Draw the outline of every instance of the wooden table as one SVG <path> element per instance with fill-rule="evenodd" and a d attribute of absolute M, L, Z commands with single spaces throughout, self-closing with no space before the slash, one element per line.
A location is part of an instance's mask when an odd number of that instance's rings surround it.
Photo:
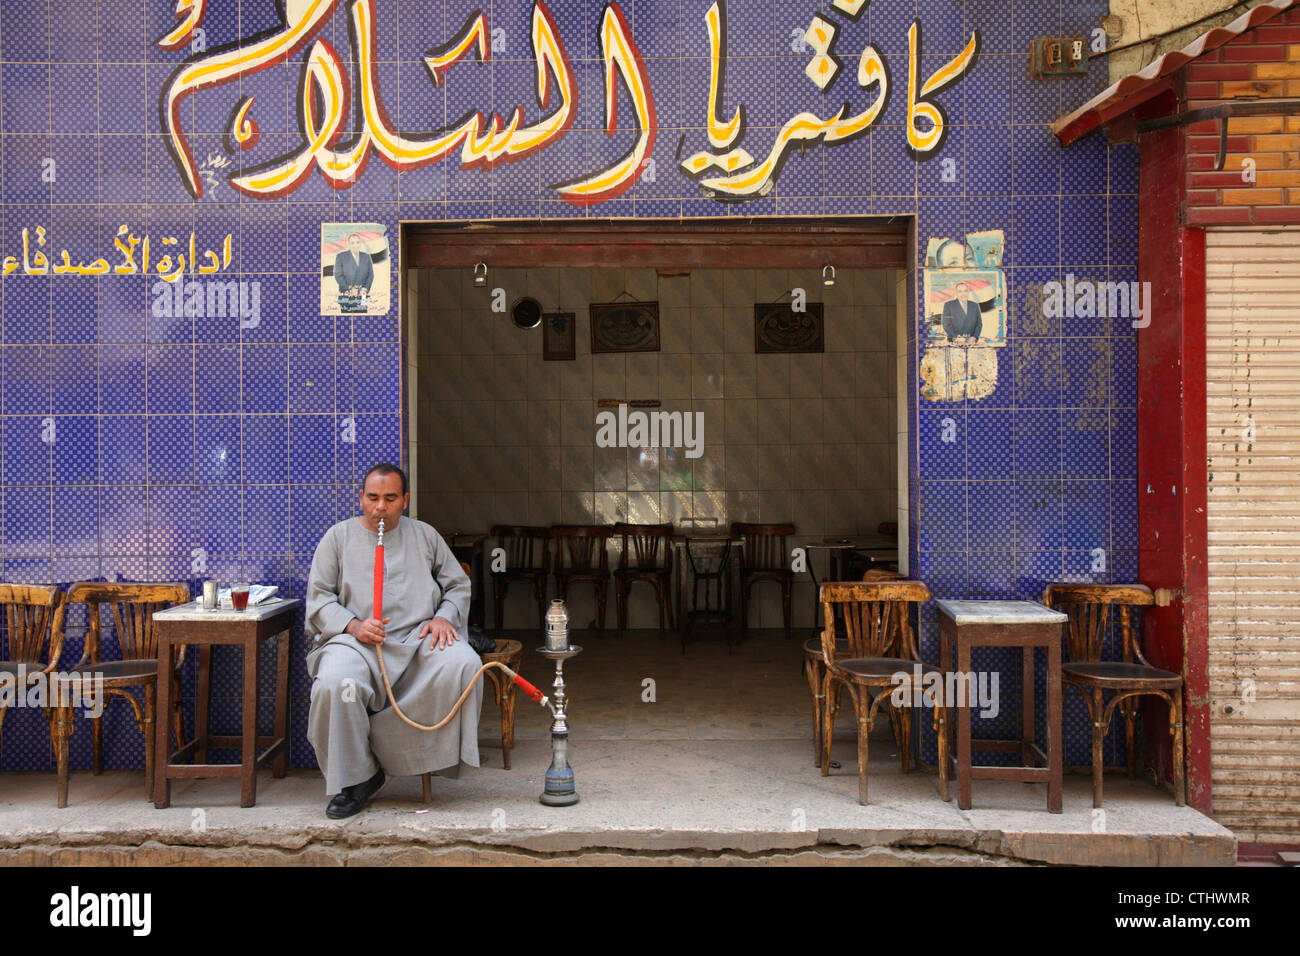
<path fill-rule="evenodd" d="M 863 535 L 836 535 L 805 539 L 801 545 L 806 551 L 807 569 L 813 584 L 814 615 L 813 620 L 815 629 L 821 610 L 818 579 L 815 572 L 814 551 L 826 550 L 829 556 L 828 581 L 843 581 L 843 565 L 849 552 L 858 552 L 869 558 L 873 564 L 887 564 L 892 562 L 896 568 L 898 557 L 898 545 L 894 538 L 879 533 Z"/>
<path fill-rule="evenodd" d="M 961 809 L 971 809 L 971 779 L 993 779 L 1048 783 L 1048 811 L 1062 813 L 1063 744 L 1062 735 L 1061 626 L 1067 616 L 1032 601 L 939 600 L 942 642 L 942 670 L 946 678 L 953 673 L 954 656 L 958 675 L 971 675 L 971 648 L 996 646 L 1021 648 L 1023 672 L 1021 740 L 971 740 L 971 700 L 966 699 L 961 707 L 946 695 L 942 702 L 948 709 L 950 727 L 954 706 L 957 711 L 957 752 L 948 751 L 954 762 L 959 791 L 958 804 Z M 1047 753 L 1035 743 L 1034 672 L 1034 648 L 1042 646 L 1047 650 Z M 1020 754 L 1022 766 L 971 766 L 972 750 L 1011 752 Z M 942 795 L 945 802 L 951 798 L 945 781 Z"/>
<path fill-rule="evenodd" d="M 256 770 L 271 760 L 273 777 L 284 777 L 288 754 L 288 688 L 289 630 L 299 601 L 292 599 L 272 599 L 241 612 L 230 609 L 204 611 L 197 601 L 160 611 L 154 615 L 160 673 L 169 674 L 174 667 L 174 653 L 181 644 L 199 647 L 198 691 L 195 738 L 170 754 L 170 721 L 156 720 L 154 799 L 156 809 L 169 807 L 172 779 L 237 778 L 241 781 L 241 808 L 255 805 Z M 244 649 L 242 731 L 241 736 L 214 736 L 209 733 L 209 710 L 211 683 L 210 649 L 215 644 L 239 645 Z M 262 640 L 278 637 L 274 728 L 272 736 L 257 736 L 258 653 Z M 240 764 L 206 764 L 208 748 L 240 748 Z M 171 680 L 158 681 L 157 713 L 171 713 Z M 193 757 L 196 763 L 181 763 Z M 258 747 L 266 748 L 259 756 Z"/>

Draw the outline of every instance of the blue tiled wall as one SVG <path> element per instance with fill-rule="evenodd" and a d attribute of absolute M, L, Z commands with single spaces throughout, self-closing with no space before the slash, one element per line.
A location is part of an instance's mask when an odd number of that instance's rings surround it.
<path fill-rule="evenodd" d="M 599 0 L 550 4 L 579 85 L 578 118 L 563 139 L 539 154 L 491 171 L 460 169 L 454 160 L 398 172 L 375 156 L 351 189 L 332 190 L 315 170 L 297 190 L 269 202 L 236 194 L 223 177 L 299 147 L 296 92 L 305 51 L 234 86 L 203 90 L 182 103 L 182 122 L 196 157 L 232 160 L 195 201 L 168 151 L 157 102 L 170 74 L 190 51 L 164 51 L 155 42 L 175 25 L 172 2 L 107 0 L 72 10 L 2 0 L 0 17 L 0 255 L 22 256 L 22 231 L 40 226 L 76 260 L 109 253 L 119 224 L 148 235 L 196 235 L 202 249 L 233 235 L 229 277 L 261 282 L 262 322 L 250 330 L 231 320 L 156 319 L 150 312 L 152 277 L 9 274 L 0 280 L 3 482 L 3 579 L 27 582 L 106 578 L 189 581 L 242 574 L 301 596 L 313 546 L 330 522 L 355 513 L 355 480 L 373 460 L 402 457 L 397 306 L 385 317 L 319 315 L 321 221 L 381 222 L 395 240 L 399 221 L 521 218 L 916 215 L 919 264 L 928 237 L 1003 229 L 1011 314 L 995 391 L 984 399 L 945 404 L 921 401 L 910 373 L 912 566 L 938 596 L 1039 597 L 1044 583 L 1061 578 L 1113 580 L 1136 578 L 1134 332 L 1096 320 L 1031 321 L 1028 292 L 1067 272 L 1098 279 L 1136 279 L 1136 154 L 1095 137 L 1062 151 L 1047 124 L 1106 86 L 1105 59 L 1095 60 L 1087 78 L 1037 82 L 1025 72 L 1030 41 L 1043 34 L 1089 35 L 1108 8 L 1102 0 L 876 0 L 854 21 L 817 0 L 727 0 L 728 62 L 722 117 L 745 104 L 748 150 L 762 156 L 782 122 L 800 109 L 827 115 L 845 101 L 871 102 L 854 84 L 859 51 L 871 41 L 888 61 L 890 104 L 868 135 L 843 145 L 794 150 L 770 195 L 749 203 L 718 203 L 677 170 L 678 157 L 706 147 L 707 0 L 625 0 L 621 6 L 645 61 L 658 114 L 654 179 L 644 177 L 619 198 L 584 208 L 561 201 L 549 184 L 600 168 L 632 145 L 631 114 L 624 94 L 617 137 L 604 134 Z M 504 46 L 487 65 L 461 64 L 436 88 L 420 62 L 478 8 L 471 0 L 376 0 L 378 75 L 389 116 L 400 130 L 424 134 L 474 109 L 535 111 L 528 4 L 518 0 L 483 5 Z M 922 73 L 930 75 L 979 31 L 980 53 L 966 77 L 937 96 L 950 126 L 941 150 L 919 163 L 905 149 L 909 27 L 922 22 Z M 273 0 L 210 0 L 203 24 L 206 54 L 279 25 Z M 817 13 L 838 25 L 842 78 L 823 95 L 802 74 L 809 55 L 792 50 L 792 35 Z M 12 710 L 5 724 L 2 770 L 49 767 L 47 728 L 38 711 Z M 301 629 L 294 633 L 291 712 L 294 764 L 315 764 L 304 734 L 308 686 Z M 109 767 L 142 766 L 143 748 L 124 707 L 113 705 L 106 723 Z M 229 153 L 221 137 L 240 95 L 254 97 L 261 139 L 248 153 Z M 219 733 L 237 724 L 238 662 L 218 653 L 214 714 Z M 1067 710 L 1071 762 L 1087 761 L 1087 728 L 1076 700 Z M 352 69 L 345 4 L 322 31 Z M 73 736 L 73 767 L 89 766 L 89 730 Z M 955 420 L 959 443 L 932 440 L 944 417 Z M 935 657 L 935 611 L 926 607 L 922 638 Z M 72 617 L 69 654 L 78 651 L 85 621 Z M 1093 549 L 1106 549 L 1106 571 L 1092 572 Z M 956 161 L 953 182 L 941 176 L 941 158 Z M 345 418 L 354 419 L 357 441 L 342 441 Z"/>

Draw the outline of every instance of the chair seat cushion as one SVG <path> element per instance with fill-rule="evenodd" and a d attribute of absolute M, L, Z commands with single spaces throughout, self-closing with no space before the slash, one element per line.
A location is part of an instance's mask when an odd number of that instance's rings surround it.
<path fill-rule="evenodd" d="M 1179 686 L 1182 682 L 1180 675 L 1164 670 L 1134 663 L 1118 662 L 1081 662 L 1062 665 L 1062 676 L 1067 679 L 1073 678 L 1090 683 L 1123 683 L 1135 681 L 1154 681 L 1171 686 Z"/>
<path fill-rule="evenodd" d="M 910 677 L 917 662 L 900 658 L 852 658 L 835 661 L 835 670 L 856 678 L 875 680 L 888 680 L 896 673 L 902 672 Z M 938 668 L 920 664 L 921 672 L 938 672 Z"/>

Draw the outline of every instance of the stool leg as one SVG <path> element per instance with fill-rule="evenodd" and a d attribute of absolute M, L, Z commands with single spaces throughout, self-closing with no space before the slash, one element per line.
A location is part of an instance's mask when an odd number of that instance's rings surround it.
<path fill-rule="evenodd" d="M 1130 698 L 1122 705 L 1122 711 L 1125 722 L 1126 748 L 1127 762 L 1127 773 L 1130 779 L 1134 779 L 1136 775 L 1135 725 L 1137 713 L 1137 698 Z"/>
<path fill-rule="evenodd" d="M 911 708 L 907 706 L 896 708 L 898 713 L 899 731 L 899 749 L 902 773 L 910 773 L 911 723 Z"/>
<path fill-rule="evenodd" d="M 91 717 L 92 731 L 92 775 L 102 775 L 102 717 Z"/>
<path fill-rule="evenodd" d="M 805 670 L 813 700 L 813 727 L 814 759 L 816 767 L 821 765 L 822 721 L 824 709 L 822 689 L 824 665 L 810 659 L 805 662 Z"/>
<path fill-rule="evenodd" d="M 432 799 L 431 788 L 431 775 L 428 771 L 421 775 L 422 783 L 422 798 L 425 805 L 430 804 Z"/>
<path fill-rule="evenodd" d="M 825 707 L 822 725 L 822 741 L 821 776 L 829 776 L 830 754 L 832 749 L 834 725 L 838 700 L 838 693 L 834 688 L 834 683 L 828 667 L 823 680 L 823 698 Z"/>
<path fill-rule="evenodd" d="M 503 695 L 501 707 L 503 761 L 504 769 L 509 770 L 511 766 L 511 750 L 513 746 L 514 738 L 515 706 L 516 702 L 513 682 L 507 682 Z"/>
<path fill-rule="evenodd" d="M 74 715 L 71 707 L 57 707 L 52 712 L 51 731 L 58 773 L 58 785 L 57 804 L 59 808 L 66 808 L 68 801 L 69 772 L 68 759 L 68 741 L 73 731 Z"/>
<path fill-rule="evenodd" d="M 1103 769 L 1103 741 L 1105 730 L 1103 723 L 1103 691 L 1098 688 L 1093 690 L 1092 759 L 1093 807 L 1098 808 L 1102 807 Z"/>
<path fill-rule="evenodd" d="M 1172 692 L 1170 698 L 1171 727 L 1173 751 L 1172 757 L 1174 793 L 1177 807 L 1185 806 L 1186 800 L 1184 734 L 1182 691 L 1179 689 Z"/>
<path fill-rule="evenodd" d="M 872 728 L 872 721 L 869 714 L 870 702 L 869 694 L 865 688 L 850 684 L 849 689 L 853 702 L 857 726 L 857 748 L 859 799 L 860 805 L 868 805 L 868 784 L 867 775 L 869 734 Z"/>
<path fill-rule="evenodd" d="M 144 736 L 145 760 L 145 795 L 147 800 L 151 799 L 154 787 L 154 778 L 156 754 L 156 734 L 155 723 L 158 719 L 157 706 L 157 684 L 145 684 L 144 689 L 144 715 L 140 725 Z M 161 723 L 166 724 L 165 714 Z"/>

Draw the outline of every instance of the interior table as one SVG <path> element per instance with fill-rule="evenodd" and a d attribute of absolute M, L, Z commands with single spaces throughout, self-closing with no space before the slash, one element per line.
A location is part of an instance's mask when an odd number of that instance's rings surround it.
<path fill-rule="evenodd" d="M 844 561 L 850 552 L 860 553 L 867 557 L 875 564 L 897 563 L 898 555 L 897 541 L 891 537 L 877 533 L 864 535 L 836 535 L 805 539 L 801 545 L 807 553 L 807 568 L 813 584 L 814 613 L 813 617 L 814 627 L 821 611 L 818 580 L 815 572 L 814 551 L 825 550 L 829 555 L 829 568 L 827 581 L 842 581 Z"/>
<path fill-rule="evenodd" d="M 993 779 L 1047 783 L 1049 812 L 1062 813 L 1063 746 L 1062 733 L 1061 626 L 1067 615 L 1030 601 L 938 600 L 941 617 L 942 655 L 941 667 L 946 679 L 942 704 L 948 708 L 949 728 L 956 708 L 957 747 L 949 750 L 959 788 L 958 804 L 961 809 L 971 809 L 971 779 Z M 971 668 L 971 650 L 975 647 L 1019 647 L 1022 655 L 1022 723 L 1020 740 L 971 740 L 971 688 L 978 685 Z M 1045 647 L 1047 660 L 1047 751 L 1036 744 L 1034 648 Z M 972 750 L 1017 753 L 1021 758 L 1021 766 L 972 766 Z M 964 684 L 967 696 L 960 702 L 950 699 L 951 690 Z M 951 800 L 946 780 L 941 792 L 944 800 Z M 952 681 L 954 656 L 958 681 Z M 970 675 L 969 681 L 962 682 L 962 675 Z"/>
<path fill-rule="evenodd" d="M 288 688 L 289 632 L 299 600 L 274 598 L 240 612 L 232 609 L 204 610 L 197 601 L 156 612 L 154 620 L 161 673 L 170 673 L 174 665 L 174 652 L 183 644 L 199 648 L 199 661 L 195 737 L 175 752 L 170 752 L 170 721 L 156 720 L 154 804 L 159 809 L 169 807 L 172 779 L 237 778 L 241 781 L 241 808 L 255 805 L 256 770 L 271 761 L 273 777 L 282 778 L 285 774 L 288 752 Z M 208 722 L 211 685 L 210 650 L 217 643 L 243 647 L 243 687 L 242 732 L 239 736 L 210 735 Z M 273 735 L 257 736 L 258 652 L 263 639 L 278 638 Z M 242 760 L 237 764 L 207 764 L 207 748 L 239 748 Z M 157 713 L 171 714 L 171 681 L 159 681 Z M 195 763 L 181 762 L 194 757 Z"/>

